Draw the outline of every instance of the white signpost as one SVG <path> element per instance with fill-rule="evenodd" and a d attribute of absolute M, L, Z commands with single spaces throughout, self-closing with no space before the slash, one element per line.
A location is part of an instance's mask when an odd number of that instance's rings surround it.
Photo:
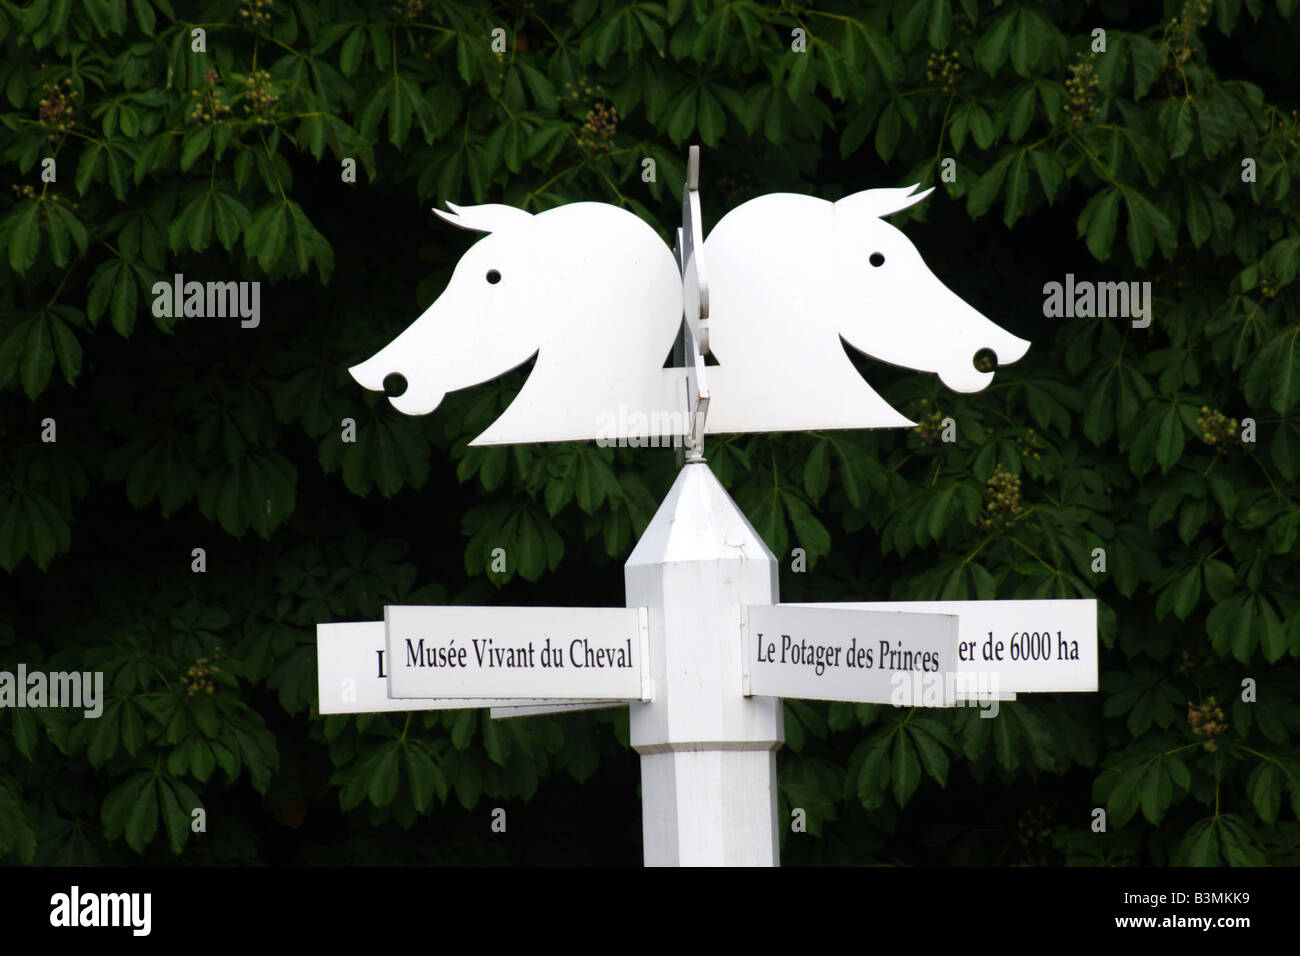
<path fill-rule="evenodd" d="M 321 714 L 487 707 L 496 718 L 628 705 L 631 743 L 641 757 L 645 865 L 775 865 L 778 861 L 776 750 L 783 744 L 783 697 L 938 707 L 998 702 L 1026 692 L 1096 691 L 1098 673 L 1096 607 L 1092 600 L 883 602 L 780 605 L 776 559 L 705 463 L 703 438 L 710 433 L 911 426 L 860 379 L 840 341 L 897 365 L 936 373 L 955 391 L 977 391 L 993 378 L 970 364 L 976 350 L 992 348 L 1002 364 L 1020 358 L 1030 344 L 1006 333 L 942 286 L 904 235 L 882 218 L 924 199 L 912 189 L 870 189 L 833 202 L 786 194 L 758 197 L 724 216 L 705 241 L 701 226 L 697 147 L 691 147 L 677 247 L 671 255 L 644 223 L 617 207 L 580 202 L 534 215 L 508 206 L 451 207 L 448 222 L 491 234 L 466 253 L 442 297 L 390 345 L 350 371 L 361 384 L 378 391 L 393 372 L 407 376 L 409 387 L 392 405 L 409 415 L 432 412 L 446 391 L 487 380 L 538 354 L 534 371 L 512 405 L 473 444 L 667 437 L 686 445 L 676 480 L 625 564 L 625 608 L 386 607 L 384 622 L 317 625 Z M 681 368 L 660 368 L 673 334 L 684 325 Z M 720 364 L 707 372 L 703 357 L 717 348 Z M 916 322 L 880 322 L 891 314 L 914 316 Z"/>
<path fill-rule="evenodd" d="M 319 714 L 333 714 L 476 708 L 489 707 L 502 710 L 501 716 L 520 716 L 534 712 L 540 705 L 547 712 L 602 708 L 627 703 L 627 700 L 574 700 L 483 698 L 398 699 L 389 697 L 385 623 L 381 621 L 317 624 Z"/>
<path fill-rule="evenodd" d="M 588 700 L 653 699 L 652 686 L 643 675 L 647 629 L 645 608 L 593 608 L 425 606 L 389 606 L 385 608 L 388 656 L 388 686 L 390 698 L 542 698 Z"/>
<path fill-rule="evenodd" d="M 919 706 L 954 706 L 957 700 L 956 687 L 958 619 L 951 614 L 915 613 L 785 605 L 745 607 L 745 666 L 743 670 L 743 693 L 750 695 Z"/>
<path fill-rule="evenodd" d="M 996 678 L 996 690 L 1011 694 L 1037 692 L 1094 692 L 1098 691 L 1097 622 L 1096 601 L 1089 599 L 1054 599 L 1050 600 L 1015 600 L 892 602 L 842 602 L 795 605 L 808 608 L 956 615 L 958 622 L 958 672 L 967 675 L 990 675 Z"/>

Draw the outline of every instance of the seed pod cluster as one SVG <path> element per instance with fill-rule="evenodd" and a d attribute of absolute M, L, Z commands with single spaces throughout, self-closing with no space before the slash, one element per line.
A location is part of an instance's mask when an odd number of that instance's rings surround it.
<path fill-rule="evenodd" d="M 1204 749 L 1209 752 L 1217 751 L 1216 737 L 1226 732 L 1229 728 L 1224 713 L 1217 705 L 1214 697 L 1210 697 L 1200 705 L 1188 702 L 1188 724 L 1193 735 L 1205 738 Z"/>
<path fill-rule="evenodd" d="M 999 462 L 987 483 L 987 488 L 990 498 L 985 507 L 985 512 L 980 519 L 980 527 L 987 531 L 1001 530 L 1008 527 L 1018 519 L 1023 509 L 1020 481 L 1019 477 L 1006 471 Z"/>

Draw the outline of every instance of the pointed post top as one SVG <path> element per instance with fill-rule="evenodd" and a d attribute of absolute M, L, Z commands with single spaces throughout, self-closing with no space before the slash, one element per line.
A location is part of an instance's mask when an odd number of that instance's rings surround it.
<path fill-rule="evenodd" d="M 762 564 L 771 589 L 770 604 L 776 601 L 776 558 L 743 512 L 730 496 L 709 467 L 685 468 L 681 471 L 625 563 L 625 569 L 660 565 L 666 563 L 716 562 L 735 561 Z"/>

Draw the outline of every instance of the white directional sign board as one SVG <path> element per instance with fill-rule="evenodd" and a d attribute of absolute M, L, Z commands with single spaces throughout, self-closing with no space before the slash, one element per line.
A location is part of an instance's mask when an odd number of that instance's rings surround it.
<path fill-rule="evenodd" d="M 620 702 L 600 701 L 482 698 L 430 699 L 389 699 L 388 694 L 384 621 L 317 624 L 319 711 L 322 715 L 448 709 L 493 708 L 493 716 L 518 716 L 615 706 Z"/>
<path fill-rule="evenodd" d="M 984 684 L 999 693 L 1098 691 L 1097 611 L 1095 599 L 1055 599 L 1051 600 L 1000 600 L 826 603 L 793 605 L 806 608 L 891 611 L 956 615 L 959 620 L 957 659 L 958 672 L 971 684 Z"/>
<path fill-rule="evenodd" d="M 900 706 L 954 706 L 957 699 L 956 684 L 958 620 L 952 615 L 935 613 L 903 614 L 890 609 L 867 611 L 791 605 L 749 606 L 744 609 L 744 671 L 742 681 L 745 695 L 893 704 Z"/>
<path fill-rule="evenodd" d="M 650 700 L 653 695 L 648 680 L 643 681 L 648 636 L 646 608 L 409 606 L 385 607 L 389 698 L 531 698 L 589 700 Z"/>

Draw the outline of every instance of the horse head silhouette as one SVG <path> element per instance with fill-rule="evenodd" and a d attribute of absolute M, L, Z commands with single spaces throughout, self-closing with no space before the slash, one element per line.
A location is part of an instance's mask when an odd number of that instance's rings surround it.
<path fill-rule="evenodd" d="M 406 414 L 427 414 L 439 405 L 445 393 L 494 378 L 536 357 L 535 368 L 510 406 L 472 445 L 681 434 L 685 370 L 661 368 L 682 318 L 682 279 L 672 254 L 651 228 L 631 213 L 608 204 L 581 202 L 534 214 L 504 205 L 453 206 L 439 216 L 460 227 L 489 234 L 464 253 L 443 293 L 415 322 L 375 355 L 349 370 L 358 383 L 377 391 L 394 372 L 407 379 L 407 390 L 389 401 Z M 905 235 L 882 219 L 928 196 L 911 188 L 866 190 L 833 202 L 795 194 L 770 194 L 745 203 L 723 216 L 703 244 L 710 277 L 711 346 L 720 364 L 709 371 L 713 396 L 707 419 L 708 433 L 914 426 L 879 396 L 851 364 L 842 342 L 877 360 L 938 375 L 950 389 L 978 391 L 994 376 L 973 367 L 976 352 L 991 348 L 1001 365 L 1018 360 L 1030 346 L 983 316 L 940 282 Z M 625 408 L 642 423 L 610 430 L 610 418 Z"/>
<path fill-rule="evenodd" d="M 1003 330 L 947 289 L 926 265 L 917 249 L 900 230 L 885 222 L 882 217 L 922 201 L 933 189 L 912 195 L 917 186 L 901 189 L 874 189 L 857 193 L 834 203 L 836 270 L 841 275 L 856 267 L 863 284 L 849 283 L 847 302 L 862 294 L 860 311 L 841 331 L 847 343 L 876 359 L 915 370 L 937 373 L 947 387 L 958 392 L 976 392 L 991 382 L 995 373 L 978 371 L 972 361 L 979 350 L 992 349 L 1001 365 L 1015 362 L 1025 354 L 1031 344 Z M 863 268 L 864 253 L 869 268 Z"/>
<path fill-rule="evenodd" d="M 446 393 L 494 378 L 538 356 L 532 373 L 510 406 L 473 444 L 594 439 L 609 411 L 623 404 L 642 411 L 675 409 L 680 402 L 676 381 L 661 368 L 681 319 L 681 280 L 672 253 L 650 226 L 629 212 L 608 204 L 580 202 L 533 214 L 512 206 L 488 204 L 434 212 L 458 227 L 489 233 L 462 256 L 446 289 L 421 316 L 379 352 L 349 370 L 356 381 L 370 390 L 383 390 L 385 378 L 396 373 L 407 379 L 407 390 L 389 400 L 398 411 L 416 416 L 434 411 Z"/>
<path fill-rule="evenodd" d="M 992 349 L 1001 365 L 1018 360 L 1030 345 L 1000 328 L 942 285 L 904 234 L 882 218 L 923 200 L 931 190 L 914 194 L 914 187 L 869 189 L 833 202 L 795 194 L 773 194 L 756 198 L 727 213 L 705 239 L 705 253 L 709 269 L 711 341 L 720 365 L 710 371 L 713 394 L 708 420 L 709 432 L 908 426 L 915 424 L 890 407 L 864 380 L 844 353 L 840 340 L 872 358 L 914 370 L 935 373 L 953 391 L 974 392 L 988 384 L 994 373 L 977 371 L 972 361 L 980 349 Z"/>

